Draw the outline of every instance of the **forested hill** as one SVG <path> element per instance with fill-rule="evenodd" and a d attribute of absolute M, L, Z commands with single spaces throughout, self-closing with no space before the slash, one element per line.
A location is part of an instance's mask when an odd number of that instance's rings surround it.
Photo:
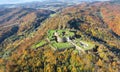
<path fill-rule="evenodd" d="M 25 34 L 26 32 L 30 32 L 34 30 L 39 26 L 40 26 L 40 23 L 44 20 L 50 16 L 48 15 L 55 13 L 55 12 L 48 10 L 37 9 L 39 10 L 35 9 L 29 8 L 8 8 L 6 9 L 0 9 L 0 43 L 2 42 L 7 38 L 17 33 L 20 34 L 18 33 L 23 32 Z M 23 35 L 22 33 L 21 35 Z"/>
<path fill-rule="evenodd" d="M 0 67 L 1 71 L 16 72 L 20 71 L 24 71 L 31 72 L 29 71 L 40 72 L 91 72 L 119 72 L 120 68 L 120 31 L 120 22 L 119 17 L 120 7 L 119 9 L 120 4 L 116 3 L 106 2 L 95 2 L 93 3 L 82 3 L 78 5 L 67 7 L 61 10 L 60 12 L 52 14 L 51 10 L 50 13 L 43 10 L 42 11 L 39 17 L 41 17 L 36 19 L 36 12 L 38 13 L 40 12 L 36 11 L 23 17 L 20 26 L 18 26 L 18 31 L 7 38 L 0 44 L 1 48 L 0 57 Z M 76 38 L 79 38 L 79 40 L 84 42 L 88 42 L 95 45 L 95 47 L 91 50 L 85 51 L 85 53 L 79 52 L 76 51 L 75 48 L 67 48 L 63 50 L 58 51 L 53 50 L 52 42 L 49 41 L 48 34 L 50 30 L 70 30 L 76 33 Z M 36 21 L 39 19 L 41 20 L 42 18 L 45 20 L 40 21 Z M 51 16 L 44 17 L 46 14 Z M 65 45 L 59 45 L 58 46 L 62 47 Z"/>

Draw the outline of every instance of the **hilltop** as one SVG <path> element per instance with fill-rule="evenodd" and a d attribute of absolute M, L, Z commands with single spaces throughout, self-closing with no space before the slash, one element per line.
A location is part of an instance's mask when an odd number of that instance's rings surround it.
<path fill-rule="evenodd" d="M 66 7 L 55 12 L 48 10 L 35 10 L 37 9 L 31 11 L 26 15 L 25 15 L 19 19 L 20 25 L 14 26 L 13 31 L 17 31 L 15 33 L 11 35 L 4 39 L 0 45 L 1 47 L 0 58 L 1 66 L 0 64 L 0 69 L 2 70 L 6 69 L 6 71 L 28 71 L 53 72 L 78 72 L 82 71 L 99 72 L 103 71 L 104 72 L 108 71 L 111 72 L 117 72 L 120 70 L 119 65 L 120 67 L 120 35 L 119 31 L 120 27 L 119 18 L 119 4 L 108 2 L 96 2 L 92 3 L 83 3 L 78 5 L 70 6 Z M 80 52 L 78 52 L 77 47 L 80 49 L 84 50 L 84 53 Z M 5 24 L 0 24 L 3 25 Z"/>

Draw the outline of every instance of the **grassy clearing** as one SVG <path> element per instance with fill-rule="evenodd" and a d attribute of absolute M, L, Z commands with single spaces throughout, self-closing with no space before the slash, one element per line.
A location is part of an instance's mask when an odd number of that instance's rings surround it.
<path fill-rule="evenodd" d="M 75 47 L 70 43 L 66 42 L 67 43 L 59 43 L 55 42 L 51 44 L 53 45 L 52 46 L 58 49 L 62 49 L 69 48 Z"/>
<path fill-rule="evenodd" d="M 40 47 L 48 43 L 44 40 L 43 40 L 41 41 L 31 47 L 34 48 L 32 49 Z"/>
<path fill-rule="evenodd" d="M 71 36 L 70 37 L 74 36 L 74 33 L 69 31 L 70 30 L 58 30 L 57 32 L 59 33 L 61 37 L 63 37 L 62 33 L 65 32 L 66 32 L 65 36 L 67 37 Z"/>
<path fill-rule="evenodd" d="M 63 35 L 63 32 L 65 32 L 64 38 L 65 37 L 71 37 L 75 35 L 74 32 L 70 32 L 69 30 L 49 30 L 48 33 L 48 38 L 51 40 L 53 40 L 54 33 L 57 32 L 62 39 Z"/>
<path fill-rule="evenodd" d="M 49 30 L 48 33 L 48 37 L 51 41 L 53 38 L 53 36 L 55 32 L 55 30 Z"/>

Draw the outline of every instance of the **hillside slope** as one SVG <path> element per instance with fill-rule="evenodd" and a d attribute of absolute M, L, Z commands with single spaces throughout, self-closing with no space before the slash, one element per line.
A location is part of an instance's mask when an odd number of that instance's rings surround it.
<path fill-rule="evenodd" d="M 10 9 L 4 9 L 2 10 L 1 8 L 0 15 L 0 24 L 1 22 L 0 27 L 0 43 L 6 39 L 8 37 L 12 35 L 13 35 L 18 32 L 19 34 L 19 32 L 23 32 L 23 34 L 26 29 L 26 31 L 29 30 L 31 28 L 35 29 L 36 28 L 40 25 L 40 21 L 41 22 L 47 18 L 50 14 L 54 13 L 53 11 L 45 10 L 39 10 L 28 8 L 14 8 Z M 15 31 L 14 29 L 15 27 Z"/>
<path fill-rule="evenodd" d="M 103 16 L 103 19 L 108 25 L 116 34 L 120 35 L 120 18 L 119 20 L 120 17 L 120 13 L 119 15 L 120 11 L 119 5 L 120 6 L 119 4 L 112 4 L 114 5 L 109 4 L 106 6 L 105 4 L 104 8 L 101 8 L 101 12 Z"/>
<path fill-rule="evenodd" d="M 117 28 L 119 25 L 119 21 L 116 25 L 115 23 L 118 21 L 114 20 L 110 23 L 108 22 L 112 19 L 109 17 L 109 12 L 107 16 L 105 11 L 109 10 L 107 11 L 112 10 L 112 12 L 110 11 L 110 15 L 113 15 L 115 18 L 120 19 L 116 17 L 118 16 L 118 15 L 114 13 L 115 12 L 111 9 L 113 6 L 118 7 L 120 6 L 116 4 L 112 6 L 111 3 L 107 2 L 97 2 L 89 4 L 85 3 L 78 5 L 70 7 L 68 7 L 64 9 L 59 13 L 54 16 L 47 19 L 45 21 L 41 23 L 42 25 L 38 27 L 34 31 L 29 31 L 35 26 L 34 23 L 29 24 L 22 27 L 21 23 L 20 28 L 17 32 L 17 36 L 15 35 L 12 36 L 5 40 L 1 45 L 2 49 L 0 63 L 1 61 L 1 67 L 0 65 L 1 70 L 4 70 L 9 72 L 14 71 L 30 71 L 51 72 L 83 72 L 87 71 L 92 72 L 119 72 L 120 68 L 119 69 L 120 63 L 120 45 L 119 28 Z M 66 29 L 75 30 L 80 40 L 86 41 L 95 44 L 95 49 L 88 51 L 85 52 L 85 54 L 81 53 L 77 53 L 74 48 L 68 49 L 66 49 L 62 51 L 54 51 L 51 46 L 51 44 L 47 39 L 47 34 L 49 30 L 58 30 L 56 29 L 60 29 L 62 30 Z M 27 17 L 28 18 L 33 21 L 34 21 L 34 17 L 29 16 L 29 15 L 23 18 L 26 22 Z M 38 45 L 37 48 L 31 48 L 36 45 Z M 24 36 L 23 39 L 22 37 L 21 39 L 22 31 Z M 44 45 L 40 46 L 37 44 L 41 44 L 42 42 Z M 47 43 L 44 44 L 44 42 L 45 40 Z M 17 37 L 19 39 L 14 39 Z M 33 14 L 30 15 L 34 15 L 34 12 Z M 38 24 L 39 22 L 35 23 Z M 115 11 L 117 11 L 116 8 Z M 30 25 L 33 24 L 32 26 Z M 28 27 L 31 26 L 30 28 Z M 19 37 L 20 34 L 20 39 Z"/>

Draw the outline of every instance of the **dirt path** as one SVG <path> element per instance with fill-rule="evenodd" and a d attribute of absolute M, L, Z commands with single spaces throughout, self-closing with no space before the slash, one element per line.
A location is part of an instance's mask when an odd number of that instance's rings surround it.
<path fill-rule="evenodd" d="M 76 49 L 84 53 L 85 53 L 85 50 L 80 47 L 70 40 L 69 42 L 76 47 Z"/>

